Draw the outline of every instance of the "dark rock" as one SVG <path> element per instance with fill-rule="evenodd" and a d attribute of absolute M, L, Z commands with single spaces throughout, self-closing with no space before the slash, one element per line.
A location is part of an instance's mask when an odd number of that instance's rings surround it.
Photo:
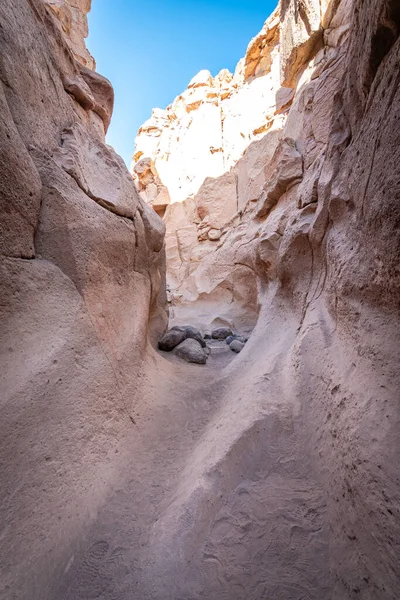
<path fill-rule="evenodd" d="M 227 327 L 222 327 L 214 330 L 213 330 L 212 334 L 212 338 L 218 340 L 224 340 L 228 337 L 233 335 L 233 333 L 231 329 Z"/>
<path fill-rule="evenodd" d="M 185 339 L 194 339 L 199 342 L 203 349 L 206 345 L 203 336 L 201 332 L 198 328 L 193 327 L 193 326 L 186 325 L 184 326 L 176 326 L 171 329 L 171 331 L 175 330 L 184 331 L 185 335 Z"/>
<path fill-rule="evenodd" d="M 237 340 L 243 343 L 243 344 L 247 343 L 248 339 L 243 336 L 237 334 L 233 334 L 233 335 L 227 337 L 226 340 L 226 342 L 229 346 L 233 341 Z"/>
<path fill-rule="evenodd" d="M 229 346 L 232 351 L 236 353 L 240 353 L 245 346 L 245 343 L 242 342 L 238 340 L 234 340 Z"/>
<path fill-rule="evenodd" d="M 173 350 L 177 346 L 183 342 L 186 338 L 186 334 L 184 330 L 176 329 L 172 329 L 165 334 L 158 343 L 158 348 L 163 351 L 167 351 L 168 352 Z"/>
<path fill-rule="evenodd" d="M 175 354 L 179 357 L 190 363 L 202 364 L 206 364 L 207 358 L 207 354 L 198 341 L 192 338 L 188 338 L 180 344 L 175 350 Z"/>

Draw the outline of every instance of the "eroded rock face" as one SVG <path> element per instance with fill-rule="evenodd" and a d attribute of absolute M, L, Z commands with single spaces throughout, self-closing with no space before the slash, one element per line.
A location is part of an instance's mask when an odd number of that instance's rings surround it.
<path fill-rule="evenodd" d="M 88 31 L 87 14 L 90 12 L 92 0 L 41 0 L 47 9 L 57 16 L 56 24 L 60 27 L 62 33 L 75 57 L 79 63 L 90 69 L 95 69 L 95 61 L 88 51 L 85 44 L 85 40 L 88 36 Z"/>
<path fill-rule="evenodd" d="M 0 369 L 1 373 L 0 514 L 3 539 L 0 564 L 0 597 L 49 598 L 81 541 L 77 531 L 86 532 L 98 507 L 108 492 L 121 440 L 132 427 L 129 412 L 149 335 L 157 337 L 166 327 L 164 224 L 137 194 L 136 188 L 121 158 L 103 141 L 111 115 L 114 96 L 110 82 L 90 69 L 94 64 L 84 45 L 89 1 L 4 0 L 0 7 L 0 106 L 0 158 L 1 164 L 0 205 L 1 236 L 0 253 Z"/>
<path fill-rule="evenodd" d="M 256 281 L 260 312 L 257 324 L 245 349 L 225 372 L 221 407 L 187 459 L 177 495 L 155 525 L 148 555 L 158 557 L 145 578 L 156 597 L 163 598 L 162 583 L 167 573 L 175 574 L 168 592 L 171 598 L 272 597 L 295 600 L 301 596 L 337 600 L 395 600 L 398 595 L 400 564 L 395 542 L 400 536 L 398 515 L 399 487 L 399 296 L 400 289 L 399 186 L 399 96 L 400 22 L 398 3 L 390 0 L 345 0 L 322 3 L 281 1 L 279 83 L 294 90 L 277 135 L 272 131 L 253 143 L 230 171 L 215 178 L 215 198 L 232 173 L 253 173 L 238 186 L 240 211 L 216 241 L 205 238 L 215 226 L 198 220 L 196 196 L 171 204 L 166 213 L 167 237 L 175 224 L 184 241 L 177 257 L 174 242 L 169 242 L 170 281 L 181 296 L 176 302 L 180 313 L 193 307 L 200 313 L 206 297 L 211 303 L 203 312 L 209 317 L 216 301 L 214 285 L 228 282 L 239 265 Z M 218 308 L 233 302 L 228 292 Z"/>
<path fill-rule="evenodd" d="M 262 234 L 262 226 L 254 218 L 254 209 L 259 220 L 265 218 L 281 197 L 303 181 L 304 169 L 310 165 L 304 163 L 305 143 L 314 144 L 314 150 L 307 155 L 309 161 L 322 152 L 327 140 L 322 130 L 325 125 L 323 114 L 319 124 L 314 118 L 315 131 L 306 131 L 302 121 L 304 111 L 302 99 L 301 115 L 295 111 L 305 83 L 309 81 L 334 53 L 334 46 L 344 41 L 349 24 L 348 16 L 330 26 L 335 7 L 311 1 L 282 3 L 266 22 L 262 30 L 250 43 L 245 57 L 239 62 L 234 76 L 225 70 L 213 78 L 208 71 L 201 71 L 190 83 L 187 90 L 164 111 L 157 109 L 139 131 L 136 141 L 132 172 L 142 198 L 151 203 L 162 205 L 167 233 L 167 277 L 171 303 L 171 317 L 178 322 L 196 319 L 198 324 L 204 326 L 218 317 L 228 319 L 233 326 L 250 329 L 255 324 L 258 312 L 258 276 L 253 259 L 244 258 L 241 240 L 249 242 Z M 305 178 L 298 203 L 302 206 L 315 201 L 315 176 Z M 149 164 L 156 177 L 145 179 L 141 174 L 143 164 Z M 168 202 L 156 199 L 165 197 L 168 191 Z M 190 311 L 196 301 L 196 315 Z"/>
<path fill-rule="evenodd" d="M 399 106 L 400 19 L 396 2 L 389 0 L 321 1 L 323 13 L 318 26 L 310 2 L 281 1 L 288 64 L 276 63 L 266 44 L 282 35 L 279 21 L 255 38 L 242 67 L 255 82 L 271 60 L 280 76 L 295 82 L 281 97 L 281 125 L 253 142 L 229 172 L 214 178 L 181 203 L 171 199 L 165 210 L 179 227 L 168 243 L 169 278 L 183 293 L 179 311 L 200 315 L 211 331 L 252 315 L 257 326 L 237 357 L 225 341 L 209 340 L 211 353 L 205 368 L 148 352 L 138 378 L 149 324 L 163 332 L 163 242 L 164 224 L 133 188 L 115 153 L 103 146 L 104 120 L 76 89 L 65 91 L 65 78 L 82 72 L 39 2 L 1 3 L 2 158 L 9 186 L 2 181 L 1 339 L 2 410 L 0 507 L 2 528 L 0 594 L 7 600 L 86 600 L 94 596 L 107 600 L 232 600 L 276 598 L 283 600 L 397 600 L 399 587 L 399 369 L 400 220 L 399 211 Z M 153 159 L 142 165 L 143 184 L 163 185 L 161 172 Z M 226 227 L 220 189 L 228 196 L 236 188 L 237 210 Z M 209 74 L 203 73 L 191 83 L 191 115 L 197 112 L 195 91 L 211 87 Z M 25 66 L 34 56 L 43 78 L 40 82 Z M 309 47 L 303 30 L 318 34 L 318 44 Z M 109 180 L 102 178 L 101 164 L 109 171 Z M 202 358 L 207 353 L 191 338 Z M 214 214 L 211 193 L 219 200 Z"/>

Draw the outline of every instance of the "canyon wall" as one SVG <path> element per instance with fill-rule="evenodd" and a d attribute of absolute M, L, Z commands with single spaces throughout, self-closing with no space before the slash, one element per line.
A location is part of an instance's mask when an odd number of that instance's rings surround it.
<path fill-rule="evenodd" d="M 284 0 L 253 42 L 234 75 L 201 73 L 166 112 L 157 112 L 138 135 L 132 179 L 120 159 L 104 141 L 114 100 L 110 83 L 92 70 L 92 60 L 83 47 L 89 1 L 4 0 L 0 6 L 1 154 L 0 206 L 1 214 L 0 362 L 2 419 L 0 429 L 0 596 L 6 600 L 200 600 L 267 600 L 397 600 L 400 581 L 399 389 L 400 139 L 400 16 L 397 0 Z M 189 365 L 155 352 L 150 343 L 166 328 L 165 229 L 172 318 L 204 325 L 226 321 L 253 332 L 243 351 L 230 362 L 211 356 L 206 366 Z"/>
<path fill-rule="evenodd" d="M 113 91 L 110 82 L 89 68 L 94 64 L 84 45 L 90 1 L 4 0 L 0 7 L 0 100 L 1 104 L 0 153 L 1 172 L 0 191 L 1 233 L 0 344 L 1 400 L 0 451 L 1 473 L 0 498 L 1 543 L 0 598 L 48 598 L 73 553 L 109 489 L 120 440 L 132 427 L 129 402 L 134 398 L 148 335 L 158 336 L 166 326 L 164 224 L 138 196 L 133 181 L 121 158 L 103 141 L 113 109 Z"/>
<path fill-rule="evenodd" d="M 281 196 L 295 185 L 292 194 L 302 206 L 315 202 L 315 174 L 312 181 L 303 176 L 316 161 L 322 166 L 322 158 L 328 139 L 328 123 L 331 114 L 333 85 L 325 67 L 333 61 L 347 39 L 350 21 L 350 3 L 318 2 L 303 2 L 300 9 L 295 3 L 281 4 L 266 22 L 260 33 L 250 42 L 245 56 L 238 64 L 234 74 L 222 70 L 214 79 L 208 71 L 200 72 L 166 110 L 155 109 L 151 117 L 140 129 L 136 140 L 132 172 L 140 194 L 164 219 L 166 225 L 167 281 L 170 293 L 172 319 L 178 322 L 196 319 L 198 325 L 227 321 L 235 327 L 250 328 L 255 324 L 258 312 L 258 273 L 248 255 L 247 245 L 259 237 L 265 237 L 265 217 Z M 320 77 L 323 70 L 325 99 L 319 103 L 319 115 L 310 120 L 311 99 L 306 97 L 316 85 L 309 83 Z M 276 250 L 280 234 L 275 232 L 275 239 L 269 238 L 260 245 L 265 253 Z"/>
<path fill-rule="evenodd" d="M 139 133 L 133 170 L 140 193 L 163 215 L 167 229 L 167 254 L 173 318 L 205 325 L 225 319 L 246 328 L 249 312 L 257 323 L 247 346 L 222 376 L 224 391 L 222 404 L 187 460 L 176 496 L 154 526 L 150 554 L 158 558 L 149 571 L 154 597 L 161 598 L 166 573 L 173 573 L 168 598 L 243 598 L 396 600 L 399 586 L 399 371 L 400 145 L 399 110 L 400 12 L 394 0 L 333 0 L 327 3 L 281 0 L 278 23 L 267 51 L 262 36 L 275 24 L 275 15 L 251 45 L 245 63 L 251 65 L 250 83 L 243 79 L 231 97 L 244 93 L 257 78 L 257 64 L 278 74 L 275 91 L 292 89 L 281 115 L 269 102 L 262 102 L 272 126 L 248 145 L 242 156 L 230 161 L 229 149 L 221 148 L 219 128 L 217 140 L 208 134 L 205 123 L 198 138 L 194 122 L 212 123 L 214 102 L 224 103 L 221 80 L 202 73 L 164 113 L 155 112 Z M 192 136 L 192 153 L 181 156 L 182 173 L 163 175 L 168 163 L 174 164 L 180 136 Z M 144 160 L 152 174 L 152 193 L 140 173 Z M 257 114 L 257 102 L 241 105 L 250 122 Z M 279 66 L 273 67 L 276 43 L 279 49 Z M 158 191 L 161 186 L 164 200 L 158 201 Z M 199 163 L 200 177 L 192 176 Z"/>

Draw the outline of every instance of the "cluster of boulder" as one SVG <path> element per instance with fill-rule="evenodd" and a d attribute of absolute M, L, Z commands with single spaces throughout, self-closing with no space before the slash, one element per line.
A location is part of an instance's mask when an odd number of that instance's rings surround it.
<path fill-rule="evenodd" d="M 159 350 L 170 352 L 174 350 L 176 355 L 188 362 L 200 364 L 206 364 L 209 352 L 207 345 L 200 330 L 191 326 L 175 326 L 165 333 L 158 343 Z"/>
<path fill-rule="evenodd" d="M 169 352 L 174 351 L 175 355 L 191 363 L 206 364 L 210 351 L 206 340 L 224 341 L 234 353 L 240 353 L 248 339 L 233 333 L 231 329 L 227 327 L 222 327 L 215 329 L 210 333 L 207 333 L 203 336 L 202 332 L 196 327 L 186 325 L 184 326 L 174 326 L 164 334 L 158 343 L 158 348 L 163 351 Z"/>
<path fill-rule="evenodd" d="M 236 353 L 240 353 L 243 349 L 248 340 L 248 339 L 242 336 L 236 334 L 232 334 L 226 338 L 226 342 L 231 350 Z"/>
<path fill-rule="evenodd" d="M 243 336 L 233 333 L 231 329 L 227 327 L 221 327 L 212 331 L 212 335 L 206 334 L 205 337 L 206 338 L 217 340 L 224 340 L 231 350 L 236 353 L 240 353 L 244 347 L 248 340 L 248 339 Z"/>

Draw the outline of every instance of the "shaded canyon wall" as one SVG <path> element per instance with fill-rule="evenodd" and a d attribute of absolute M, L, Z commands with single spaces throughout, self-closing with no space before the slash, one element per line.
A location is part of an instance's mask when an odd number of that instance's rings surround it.
<path fill-rule="evenodd" d="M 399 286 L 400 225 L 399 116 L 400 15 L 395 0 L 284 1 L 253 42 L 234 76 L 202 74 L 170 110 L 156 117 L 176 125 L 147 124 L 146 150 L 135 159 L 135 185 L 119 157 L 103 142 L 113 104 L 111 84 L 91 70 L 91 58 L 82 51 L 89 2 L 4 1 L 1 5 L 1 219 L 0 358 L 1 376 L 0 597 L 33 600 L 134 600 L 232 600 L 278 598 L 282 600 L 397 600 L 399 585 Z M 174 315 L 208 324 L 219 317 L 254 329 L 245 349 L 225 368 L 215 370 L 170 362 L 155 353 L 147 342 L 166 327 L 164 226 Z M 199 161 L 191 127 L 197 126 L 204 131 Z M 169 159 L 159 152 L 163 136 L 174 142 Z M 204 123 L 216 122 L 212 151 Z M 229 126 L 221 144 L 221 103 Z M 192 164 L 202 165 L 199 178 Z M 179 156 L 180 141 L 187 151 Z"/>
<path fill-rule="evenodd" d="M 148 335 L 158 335 L 166 326 L 164 224 L 138 196 L 129 173 L 120 157 L 103 141 L 113 109 L 113 91 L 110 82 L 89 68 L 94 64 L 84 45 L 90 1 L 5 0 L 0 7 L 0 100 L 1 104 L 0 147 L 1 178 L 0 185 L 1 238 L 0 344 L 1 400 L 0 453 L 1 471 L 0 502 L 1 542 L 0 591 L 1 598 L 47 598 L 59 577 L 110 486 L 120 440 L 132 426 L 128 405 L 134 396 Z"/>

